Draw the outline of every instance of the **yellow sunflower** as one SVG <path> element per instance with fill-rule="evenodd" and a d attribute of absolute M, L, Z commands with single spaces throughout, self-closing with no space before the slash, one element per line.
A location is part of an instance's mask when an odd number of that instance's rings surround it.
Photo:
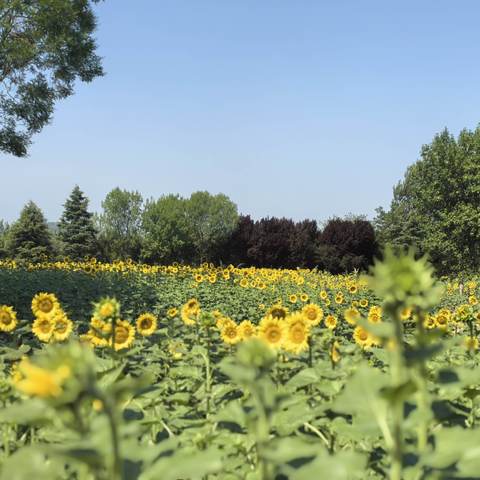
<path fill-rule="evenodd" d="M 344 302 L 344 298 L 342 293 L 340 292 L 336 294 L 335 299 L 335 303 L 340 304 L 342 304 Z"/>
<path fill-rule="evenodd" d="M 360 326 L 358 326 L 354 329 L 353 336 L 353 337 L 356 343 L 364 349 L 368 348 L 374 344 L 373 339 L 367 330 Z"/>
<path fill-rule="evenodd" d="M 408 320 L 411 317 L 412 313 L 412 309 L 407 307 L 408 308 L 403 308 L 400 313 L 400 318 L 404 321 Z"/>
<path fill-rule="evenodd" d="M 104 321 L 109 320 L 113 318 L 117 318 L 120 314 L 120 305 L 118 301 L 114 298 L 104 298 L 99 301 L 95 306 L 94 316 Z"/>
<path fill-rule="evenodd" d="M 309 322 L 311 326 L 318 325 L 321 321 L 323 317 L 324 313 L 321 307 L 313 303 L 309 303 L 311 304 L 306 305 L 302 308 L 302 312 Z"/>
<path fill-rule="evenodd" d="M 359 311 L 355 308 L 353 307 L 349 307 L 351 308 L 347 308 L 344 312 L 344 317 L 347 322 L 351 325 L 356 325 L 357 321 L 359 320 L 361 316 Z"/>
<path fill-rule="evenodd" d="M 63 383 L 70 377 L 71 373 L 70 367 L 63 365 L 54 370 L 48 370 L 32 363 L 27 359 L 21 361 L 18 367 L 22 378 L 16 382 L 15 387 L 21 392 L 27 395 L 43 398 L 54 398 L 60 396 L 63 391 L 62 388 Z"/>
<path fill-rule="evenodd" d="M 363 308 L 366 308 L 368 305 L 368 300 L 366 299 L 361 299 L 359 302 L 359 306 Z"/>
<path fill-rule="evenodd" d="M 132 345 L 135 337 L 135 329 L 128 321 L 122 320 L 117 320 L 115 326 L 114 339 L 113 343 L 113 331 L 108 343 L 111 347 L 112 345 L 116 351 L 128 348 Z"/>
<path fill-rule="evenodd" d="M 300 300 L 305 303 L 306 302 L 310 299 L 309 298 L 308 294 L 304 293 L 303 292 L 300 296 Z"/>
<path fill-rule="evenodd" d="M 263 318 L 260 322 L 258 332 L 258 336 L 271 347 L 275 349 L 280 349 L 282 346 L 285 339 L 285 332 L 286 328 L 285 321 L 274 317 L 270 315 Z"/>
<path fill-rule="evenodd" d="M 298 301 L 298 298 L 296 294 L 292 294 L 290 295 L 289 296 L 289 301 L 294 304 Z"/>
<path fill-rule="evenodd" d="M 285 336 L 283 344 L 284 349 L 295 354 L 298 354 L 308 349 L 309 328 L 307 323 L 303 321 L 304 317 L 301 313 L 298 317 L 296 314 L 287 317 L 286 321 Z"/>
<path fill-rule="evenodd" d="M 177 316 L 178 314 L 178 309 L 174 307 L 173 307 L 169 309 L 168 308 L 167 315 L 169 318 L 173 318 Z"/>
<path fill-rule="evenodd" d="M 33 312 L 36 317 L 44 316 L 53 314 L 60 306 L 58 300 L 54 294 L 50 293 L 38 293 L 33 297 L 31 306 Z"/>
<path fill-rule="evenodd" d="M 224 342 L 228 344 L 233 345 L 239 342 L 241 338 L 238 326 L 235 322 L 229 320 L 224 326 L 221 331 L 221 337 Z"/>
<path fill-rule="evenodd" d="M 63 341 L 67 339 L 70 335 L 73 329 L 73 323 L 62 310 L 56 314 L 54 318 L 53 317 L 54 322 L 53 339 L 57 341 Z"/>
<path fill-rule="evenodd" d="M 157 327 L 157 318 L 155 315 L 148 313 L 144 313 L 137 318 L 136 322 L 137 332 L 141 335 L 145 337 L 150 336 L 156 331 Z"/>
<path fill-rule="evenodd" d="M 0 308 L 0 331 L 7 332 L 11 332 L 16 328 L 17 324 L 17 318 L 16 313 L 11 306 L 2 305 Z"/>
<path fill-rule="evenodd" d="M 183 322 L 187 325 L 194 325 L 196 322 L 200 313 L 200 305 L 197 299 L 190 299 L 181 309 L 181 317 Z"/>
<path fill-rule="evenodd" d="M 243 320 L 239 325 L 239 334 L 242 340 L 246 340 L 255 336 L 257 331 L 256 327 L 252 322 L 248 320 Z"/>
<path fill-rule="evenodd" d="M 178 340 L 174 340 L 169 342 L 168 347 L 168 351 L 173 360 L 179 360 L 182 358 L 185 351 L 185 346 L 183 342 Z"/>
<path fill-rule="evenodd" d="M 337 319 L 334 315 L 330 314 L 328 314 L 324 321 L 325 325 L 328 329 L 333 330 L 336 328 L 338 321 L 337 323 Z"/>
<path fill-rule="evenodd" d="M 372 306 L 369 311 L 368 316 L 368 321 L 371 323 L 380 323 L 382 320 L 382 310 L 381 308 L 376 306 Z"/>
<path fill-rule="evenodd" d="M 448 326 L 448 317 L 444 315 L 440 314 L 437 314 L 437 315 L 432 318 L 434 318 L 435 326 L 440 329 L 442 330 L 446 330 Z"/>
<path fill-rule="evenodd" d="M 467 350 L 472 351 L 478 350 L 479 346 L 479 342 L 478 338 L 469 336 L 465 338 L 464 344 L 467 349 Z"/>
<path fill-rule="evenodd" d="M 54 320 L 48 317 L 43 316 L 39 316 L 34 320 L 32 327 L 32 331 L 39 340 L 43 342 L 49 342 L 51 339 L 55 328 L 55 324 Z"/>

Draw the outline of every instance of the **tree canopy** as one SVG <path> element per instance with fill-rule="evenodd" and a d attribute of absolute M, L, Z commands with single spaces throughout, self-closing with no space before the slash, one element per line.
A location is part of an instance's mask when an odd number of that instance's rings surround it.
<path fill-rule="evenodd" d="M 96 54 L 96 44 L 93 36 L 96 26 L 96 20 L 91 6 L 100 0 L 0 0 L 0 151 L 21 157 L 27 154 L 32 135 L 39 132 L 51 119 L 56 101 L 69 96 L 73 93 L 74 84 L 77 79 L 88 82 L 103 74 L 100 57 Z"/>
<path fill-rule="evenodd" d="M 440 274 L 464 271 L 477 271 L 480 266 L 480 127 L 473 131 L 463 130 L 456 139 L 447 129 L 435 136 L 431 143 L 422 147 L 420 159 L 408 168 L 404 178 L 394 189 L 394 194 L 389 210 L 378 209 L 378 213 L 375 223 L 380 241 L 385 244 L 401 247 L 413 245 L 422 253 L 427 253 Z"/>

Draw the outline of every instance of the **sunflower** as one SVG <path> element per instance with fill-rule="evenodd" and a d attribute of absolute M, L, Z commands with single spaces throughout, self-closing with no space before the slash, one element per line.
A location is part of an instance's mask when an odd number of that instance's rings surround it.
<path fill-rule="evenodd" d="M 271 347 L 277 349 L 281 348 L 283 344 L 285 337 L 285 330 L 286 326 L 284 321 L 270 315 L 265 317 L 260 321 L 259 328 L 259 338 L 265 342 Z"/>
<path fill-rule="evenodd" d="M 54 294 L 48 293 L 38 293 L 33 297 L 31 307 L 33 312 L 36 317 L 44 316 L 53 314 L 60 306 L 58 300 Z"/>
<path fill-rule="evenodd" d="M 342 304 L 344 302 L 344 298 L 342 293 L 340 292 L 336 294 L 335 299 L 335 303 L 340 304 Z"/>
<path fill-rule="evenodd" d="M 356 343 L 360 346 L 365 349 L 368 348 L 373 344 L 373 340 L 371 336 L 367 330 L 360 326 L 358 326 L 354 329 L 353 336 L 353 337 Z"/>
<path fill-rule="evenodd" d="M 244 278 L 240 281 L 240 286 L 243 288 L 247 288 L 249 285 L 248 279 Z"/>
<path fill-rule="evenodd" d="M 296 294 L 292 294 L 290 295 L 289 296 L 289 301 L 294 304 L 297 302 L 298 298 Z"/>
<path fill-rule="evenodd" d="M 359 311 L 355 308 L 353 307 L 349 307 L 351 308 L 347 308 L 344 312 L 344 317 L 347 322 L 351 325 L 356 325 L 357 322 L 361 316 Z"/>
<path fill-rule="evenodd" d="M 183 342 L 178 340 L 174 340 L 169 342 L 168 347 L 168 351 L 173 360 L 179 360 L 182 358 L 185 351 L 185 346 Z"/>
<path fill-rule="evenodd" d="M 239 330 L 239 334 L 242 340 L 246 340 L 255 336 L 256 334 L 256 327 L 252 322 L 248 320 L 245 320 L 240 323 L 238 328 Z"/>
<path fill-rule="evenodd" d="M 358 287 L 354 284 L 353 284 L 348 287 L 349 293 L 353 294 L 357 293 L 358 289 Z"/>
<path fill-rule="evenodd" d="M 359 306 L 363 308 L 366 308 L 368 305 L 368 300 L 366 299 L 361 299 L 359 302 Z"/>
<path fill-rule="evenodd" d="M 70 335 L 73 329 L 73 323 L 66 315 L 63 310 L 55 315 L 54 319 L 54 325 L 53 336 L 54 340 L 59 341 L 63 341 L 67 339 Z"/>
<path fill-rule="evenodd" d="M 297 318 L 295 314 L 287 318 L 286 322 L 285 337 L 283 344 L 283 346 L 287 351 L 298 354 L 308 349 L 309 327 L 305 322 L 301 320 L 304 316 L 300 314 Z"/>
<path fill-rule="evenodd" d="M 368 316 L 368 321 L 371 323 L 380 323 L 382 320 L 382 310 L 381 308 L 376 306 L 372 306 L 369 311 Z"/>
<path fill-rule="evenodd" d="M 55 324 L 54 320 L 48 317 L 41 316 L 37 317 L 32 326 L 32 331 L 39 340 L 43 342 L 49 342 L 53 334 L 55 328 Z"/>
<path fill-rule="evenodd" d="M 178 309 L 174 307 L 173 307 L 169 309 L 168 308 L 167 315 L 169 318 L 173 318 L 177 316 L 178 314 Z"/>
<path fill-rule="evenodd" d="M 400 318 L 404 321 L 408 320 L 411 317 L 412 313 L 412 309 L 407 307 L 405 308 L 403 308 L 400 313 Z"/>
<path fill-rule="evenodd" d="M 467 349 L 467 350 L 471 351 L 478 350 L 479 346 L 479 342 L 478 338 L 469 336 L 465 338 L 464 344 Z"/>
<path fill-rule="evenodd" d="M 428 329 L 432 329 L 434 328 L 436 324 L 435 317 L 429 314 L 428 313 L 425 317 L 424 322 L 424 327 Z"/>
<path fill-rule="evenodd" d="M 114 318 L 117 318 L 120 314 L 120 304 L 116 299 L 112 298 L 104 298 L 99 301 L 95 306 L 94 316 L 104 321 Z"/>
<path fill-rule="evenodd" d="M 239 329 L 236 323 L 231 321 L 224 325 L 221 331 L 221 337 L 224 342 L 228 344 L 233 345 L 237 343 L 241 340 Z"/>
<path fill-rule="evenodd" d="M 201 283 L 203 280 L 203 276 L 200 274 L 196 274 L 194 278 L 197 283 Z"/>
<path fill-rule="evenodd" d="M 318 325 L 321 321 L 323 317 L 324 313 L 322 309 L 318 305 L 311 303 L 307 305 L 306 305 L 302 308 L 302 312 L 303 314 L 307 319 L 310 323 L 311 327 L 312 326 Z"/>
<path fill-rule="evenodd" d="M 445 330 L 447 329 L 448 325 L 448 317 L 444 315 L 440 314 L 437 314 L 437 315 L 432 318 L 434 318 L 435 326 L 440 329 Z"/>
<path fill-rule="evenodd" d="M 324 322 L 328 329 L 333 330 L 336 328 L 338 321 L 337 323 L 337 319 L 334 315 L 330 314 L 325 318 Z"/>
<path fill-rule="evenodd" d="M 324 290 L 322 290 L 319 295 L 322 300 L 326 300 L 328 297 L 328 293 Z"/>
<path fill-rule="evenodd" d="M 474 306 L 478 304 L 478 300 L 475 295 L 471 295 L 470 297 L 469 295 L 468 301 L 470 305 Z"/>
<path fill-rule="evenodd" d="M 115 326 L 114 337 L 116 337 L 113 340 L 113 331 L 108 343 L 111 347 L 114 340 L 114 348 L 116 351 L 128 348 L 132 345 L 135 337 L 135 329 L 128 321 L 122 320 L 116 320 Z"/>
<path fill-rule="evenodd" d="M 108 346 L 108 341 L 106 335 L 103 334 L 103 331 L 92 328 L 88 330 L 87 334 L 84 335 L 85 340 L 89 341 L 92 345 L 96 347 L 101 348 Z"/>
<path fill-rule="evenodd" d="M 273 305 L 268 311 L 266 316 L 270 315 L 275 318 L 282 319 L 286 318 L 286 315 L 287 317 L 289 311 L 286 307 L 276 304 L 277 305 Z"/>
<path fill-rule="evenodd" d="M 181 317 L 183 322 L 187 325 L 194 325 L 200 313 L 200 306 L 198 300 L 193 298 L 188 301 L 181 309 Z"/>
<path fill-rule="evenodd" d="M 149 336 L 153 334 L 157 328 L 157 318 L 155 315 L 148 313 L 144 313 L 137 318 L 136 322 L 137 332 L 141 335 L 145 337 Z"/>
<path fill-rule="evenodd" d="M 17 318 L 16 313 L 13 308 L 5 305 L 1 305 L 0 308 L 0 331 L 6 332 L 10 332 L 16 328 L 17 324 Z"/>
<path fill-rule="evenodd" d="M 231 318 L 224 316 L 220 316 L 222 317 L 217 318 L 216 323 L 216 327 L 220 330 L 221 330 L 226 326 L 231 323 L 235 324 L 234 320 L 231 319 Z"/>
<path fill-rule="evenodd" d="M 305 303 L 306 302 L 310 299 L 309 298 L 308 294 L 304 293 L 303 292 L 300 296 L 300 300 Z"/>
<path fill-rule="evenodd" d="M 59 396 L 63 393 L 62 386 L 65 381 L 70 377 L 71 373 L 70 367 L 63 365 L 54 370 L 48 370 L 32 363 L 27 359 L 23 359 L 18 366 L 22 378 L 16 382 L 15 387 L 21 392 L 30 396 L 34 396 L 42 398 L 54 398 Z"/>

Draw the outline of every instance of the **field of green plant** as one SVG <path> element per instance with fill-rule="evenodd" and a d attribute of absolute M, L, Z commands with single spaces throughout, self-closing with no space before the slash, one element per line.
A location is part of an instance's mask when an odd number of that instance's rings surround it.
<path fill-rule="evenodd" d="M 327 274 L 311 270 L 285 270 L 205 266 L 148 266 L 129 263 L 68 262 L 22 265 L 9 261 L 0 262 L 0 359 L 2 366 L 0 384 L 0 479 L 182 480 L 193 479 L 305 480 L 316 479 L 480 479 L 480 376 L 478 372 L 478 327 L 480 320 L 476 281 L 435 280 L 426 261 L 388 254 L 382 263 L 377 263 L 370 276 Z"/>

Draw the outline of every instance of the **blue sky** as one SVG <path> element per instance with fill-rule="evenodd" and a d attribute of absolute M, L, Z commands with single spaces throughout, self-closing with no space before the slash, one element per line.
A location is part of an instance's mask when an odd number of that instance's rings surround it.
<path fill-rule="evenodd" d="M 456 135 L 463 127 L 475 128 L 480 121 L 479 2 L 475 0 L 366 1 L 279 0 L 108 0 L 96 7 L 99 23 L 97 38 L 107 75 L 88 85 L 79 84 L 74 96 L 58 104 L 52 124 L 35 137 L 28 159 L 1 156 L 3 179 L 0 200 L 0 218 L 14 220 L 27 200 L 34 200 L 52 222 L 60 216 L 63 202 L 77 183 L 91 200 L 91 209 L 98 210 L 106 193 L 116 186 L 141 192 L 146 198 L 172 192 L 187 195 L 196 190 L 225 193 L 238 205 L 239 211 L 257 218 L 268 215 L 321 220 L 350 212 L 373 216 L 375 207 L 389 205 L 393 185 L 400 180 L 407 166 L 418 158 L 420 147 L 446 126 Z"/>

